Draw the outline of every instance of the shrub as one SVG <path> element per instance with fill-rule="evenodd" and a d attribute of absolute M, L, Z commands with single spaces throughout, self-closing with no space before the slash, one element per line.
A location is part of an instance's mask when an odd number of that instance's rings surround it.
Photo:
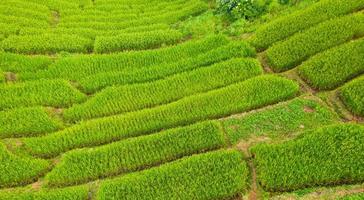
<path fill-rule="evenodd" d="M 364 14 L 357 14 L 355 15 L 351 15 L 325 22 L 295 35 L 287 40 L 276 44 L 268 49 L 266 54 L 268 62 L 274 71 L 284 71 L 292 68 L 299 64 L 303 61 L 316 54 L 330 48 L 344 43 L 364 33 Z"/>
<path fill-rule="evenodd" d="M 316 128 L 325 125 L 332 124 L 339 121 L 339 117 L 327 107 L 322 105 L 314 100 L 302 98 L 298 98 L 291 101 L 268 108 L 263 110 L 255 111 L 239 117 L 228 118 L 222 121 L 229 139 L 234 144 L 238 143 L 241 139 L 247 139 L 250 137 L 265 135 L 274 136 L 281 136 L 308 129 Z"/>
<path fill-rule="evenodd" d="M 265 49 L 277 42 L 285 39 L 294 34 L 298 32 L 309 28 L 327 20 L 350 13 L 364 8 L 364 0 L 348 0 L 344 1 L 340 0 L 322 0 L 317 3 L 305 9 L 298 11 L 286 16 L 277 19 L 260 27 L 256 32 L 256 37 L 254 41 L 255 46 L 260 49 Z"/>
<path fill-rule="evenodd" d="M 228 44 L 194 56 L 185 59 L 177 60 L 172 63 L 170 62 L 159 64 L 149 67 L 144 67 L 117 72 L 111 72 L 101 73 L 83 78 L 79 82 L 80 85 L 83 91 L 87 93 L 93 93 L 108 86 L 117 85 L 121 85 L 147 82 L 156 80 L 170 76 L 178 73 L 191 71 L 193 70 L 235 57 L 246 57 L 255 55 L 255 50 L 243 42 L 233 42 Z"/>
<path fill-rule="evenodd" d="M 146 83 L 121 86 L 116 86 L 107 88 L 98 93 L 83 104 L 76 105 L 64 111 L 64 115 L 66 119 L 86 119 L 139 110 L 169 103 L 175 101 L 184 97 L 204 92 L 222 87 L 262 74 L 263 71 L 258 61 L 251 59 L 234 59 L 206 67 L 200 68 L 192 71 L 179 74 L 155 81 Z"/>
<path fill-rule="evenodd" d="M 364 116 L 364 92 L 363 94 L 364 88 L 364 76 L 352 81 L 345 85 L 339 90 L 340 96 L 344 103 L 353 113 L 358 115 L 360 116 Z"/>
<path fill-rule="evenodd" d="M 73 88 L 69 82 L 62 80 L 41 80 L 37 81 L 26 82 L 6 85 L 0 85 L 0 109 L 12 108 L 19 107 L 24 107 L 40 105 L 44 106 L 63 107 L 69 106 L 75 103 L 84 101 L 87 96 Z"/>
<path fill-rule="evenodd" d="M 133 33 L 122 34 L 115 36 L 100 36 L 96 37 L 94 51 L 97 53 L 108 53 L 117 51 L 134 50 L 142 50 L 156 48 L 160 47 L 164 45 L 169 45 L 174 44 L 182 40 L 183 35 L 179 31 L 173 30 L 158 30 L 156 31 L 145 32 Z"/>
<path fill-rule="evenodd" d="M 39 176 L 45 172 L 49 166 L 49 162 L 45 160 L 17 156 L 13 154 L 8 151 L 3 143 L 0 143 L 0 159 L 1 163 L 0 168 L 0 183 L 0 188 L 5 187 L 10 187 L 22 185 L 30 183 L 36 180 Z"/>
<path fill-rule="evenodd" d="M 364 39 L 360 39 L 353 42 L 350 42 L 340 46 L 331 49 L 315 56 L 310 59 L 302 64 L 298 69 L 300 76 L 308 82 L 312 87 L 323 90 L 329 89 L 333 89 L 343 84 L 347 81 L 359 75 L 360 74 L 364 73 Z"/>
<path fill-rule="evenodd" d="M 50 116 L 46 109 L 39 107 L 35 107 L 31 108 L 18 108 L 12 110 L 0 111 L 0 138 L 13 137 L 35 136 L 49 132 L 55 131 L 61 128 L 62 126 L 61 122 L 57 120 Z"/>
<path fill-rule="evenodd" d="M 62 157 L 60 162 L 45 178 L 49 185 L 53 185 L 57 186 L 69 184 L 75 184 L 97 179 L 99 178 L 122 173 L 126 173 L 171 161 L 184 156 L 215 149 L 223 147 L 225 144 L 223 135 L 217 122 L 204 122 L 199 124 L 195 124 L 190 126 L 167 130 L 156 134 L 140 137 L 130 139 L 91 149 L 84 149 L 67 152 Z"/>
<path fill-rule="evenodd" d="M 128 199 L 132 200 L 137 199 L 141 200 L 154 199 L 168 200 L 171 199 L 194 199 L 198 200 L 219 199 L 227 199 L 242 191 L 247 189 L 247 181 L 248 171 L 246 163 L 243 161 L 240 153 L 236 151 L 226 151 L 225 150 L 205 154 L 197 155 L 164 165 L 137 173 L 128 175 L 115 179 L 102 182 L 96 197 L 101 200 L 113 198 L 116 199 Z"/>
<path fill-rule="evenodd" d="M 39 35 L 15 36 L 10 36 L 1 42 L 0 43 L 0 47 L 6 51 L 18 53 L 33 54 L 50 54 L 65 51 L 73 53 L 77 52 L 80 53 L 85 53 L 89 52 L 92 48 L 93 44 L 92 40 L 74 35 L 68 35 L 46 34 Z"/>
<path fill-rule="evenodd" d="M 229 19 L 233 21 L 239 19 L 243 18 L 245 19 L 252 20 L 263 14 L 266 10 L 271 1 L 270 0 L 266 1 L 262 0 L 217 0 L 217 13 L 223 14 L 224 15 Z"/>
<path fill-rule="evenodd" d="M 364 141 L 364 127 L 360 125 L 350 124 L 339 124 L 325 127 L 304 133 L 297 139 L 279 144 L 269 144 L 259 145 L 250 150 L 254 155 L 254 160 L 257 170 L 257 178 L 264 189 L 271 191 L 280 191 L 295 190 L 307 187 L 322 185 L 359 182 L 364 180 L 364 162 L 363 157 L 364 148 L 362 141 Z"/>

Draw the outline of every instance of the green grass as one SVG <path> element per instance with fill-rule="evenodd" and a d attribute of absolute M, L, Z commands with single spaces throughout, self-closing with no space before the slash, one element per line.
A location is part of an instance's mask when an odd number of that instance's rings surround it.
<path fill-rule="evenodd" d="M 77 187 L 72 187 L 57 189 L 42 189 L 38 191 L 36 190 L 22 189 L 17 189 L 6 191 L 0 191 L 0 196 L 2 199 L 11 200 L 52 200 L 50 199 L 59 200 L 83 200 L 88 199 L 89 195 L 89 190 L 87 186 L 75 186 Z"/>
<path fill-rule="evenodd" d="M 47 109 L 39 107 L 35 107 L 31 108 L 18 108 L 4 111 L 0 111 L 0 138 L 20 137 L 24 137 L 37 136 L 42 135 L 48 132 L 52 132 L 58 130 L 63 126 L 61 122 L 50 115 L 49 111 Z"/>
<path fill-rule="evenodd" d="M 251 150 L 254 156 L 254 161 L 257 171 L 257 177 L 259 182 L 263 188 L 269 191 L 285 191 L 294 190 L 321 185 L 339 184 L 360 182 L 364 180 L 364 163 L 363 156 L 364 148 L 363 144 L 364 138 L 364 128 L 362 125 L 350 124 L 339 124 L 321 128 L 303 133 L 302 136 L 294 140 L 285 142 L 278 144 L 264 144 L 253 147 Z"/>
<path fill-rule="evenodd" d="M 298 32 L 302 31 L 325 21 L 330 19 L 350 13 L 364 8 L 364 0 L 322 0 L 309 7 L 295 12 L 286 16 L 278 18 L 269 23 L 263 25 L 257 29 L 256 33 L 256 37 L 253 42 L 257 48 L 261 49 L 265 49 L 277 42 L 285 39 Z"/>
<path fill-rule="evenodd" d="M 25 157 L 21 157 L 13 154 L 8 151 L 3 143 L 0 143 L 0 164 L 1 162 L 0 169 L 0 184 L 0 188 L 6 187 L 10 187 L 22 185 L 30 183 L 34 181 L 47 170 L 49 166 L 49 162 L 45 160 L 31 158 Z"/>
<path fill-rule="evenodd" d="M 86 99 L 86 95 L 85 95 L 74 88 L 72 86 L 68 81 L 62 80 L 40 80 L 38 81 L 34 81 L 4 85 L 0 85 L 0 110 L 3 109 L 22 107 L 37 106 L 37 105 L 57 107 L 65 107 L 70 106 L 74 103 L 80 103 Z"/>
<path fill-rule="evenodd" d="M 151 135 L 134 138 L 95 148 L 77 150 L 68 152 L 62 155 L 60 162 L 51 172 L 46 175 L 45 179 L 49 185 L 56 186 L 61 186 L 71 184 L 77 184 L 88 181 L 95 180 L 101 177 L 105 177 L 134 171 L 174 160 L 184 156 L 220 148 L 225 146 L 224 137 L 217 122 L 205 122 L 197 124 L 164 131 Z"/>
<path fill-rule="evenodd" d="M 310 57 L 325 50 L 344 43 L 356 37 L 358 37 L 364 34 L 364 14 L 353 14 L 324 22 L 318 25 L 294 35 L 286 40 L 276 44 L 271 47 L 266 51 L 266 55 L 268 62 L 274 71 L 279 72 L 288 70 L 293 68 Z"/>
<path fill-rule="evenodd" d="M 176 30 L 158 30 L 156 31 L 143 32 L 135 33 L 131 33 L 121 34 L 114 36 L 100 36 L 96 37 L 94 49 L 95 53 L 107 53 L 119 51 L 136 50 L 142 50 L 149 49 L 158 48 L 165 45 L 170 45 L 175 44 L 181 41 L 183 37 L 182 33 Z"/>
<path fill-rule="evenodd" d="M 302 64 L 298 69 L 300 76 L 304 79 L 313 87 L 322 90 L 333 89 L 343 84 L 347 81 L 363 73 L 364 73 L 364 39 L 359 39 L 352 42 L 349 42 L 337 47 L 331 49 L 322 53 L 318 54 Z"/>
<path fill-rule="evenodd" d="M 345 85 L 341 88 L 339 90 L 339 94 L 345 105 L 355 114 L 360 116 L 364 116 L 364 76 L 361 77 L 350 82 Z"/>
<path fill-rule="evenodd" d="M 242 159 L 242 155 L 236 151 L 228 151 L 224 150 L 205 154 L 198 155 L 176 161 L 165 165 L 140 172 L 128 175 L 115 179 L 102 182 L 96 197 L 101 200 L 108 199 L 128 199 L 132 200 L 136 199 L 141 200 L 158 199 L 162 200 L 179 199 L 194 199 L 198 200 L 219 199 L 226 199 L 233 196 L 237 193 L 247 189 L 248 170 L 246 164 Z"/>
<path fill-rule="evenodd" d="M 192 71 L 174 75 L 160 80 L 139 84 L 109 87 L 101 91 L 84 103 L 76 105 L 64 111 L 64 116 L 66 119 L 79 120 L 105 116 L 144 109 L 172 102 L 182 98 L 188 96 L 227 86 L 231 84 L 245 80 L 262 74 L 263 70 L 258 61 L 254 59 L 232 59 L 227 61 L 215 64 L 211 66 L 197 69 Z"/>
<path fill-rule="evenodd" d="M 340 198 L 337 198 L 337 200 L 360 200 L 364 199 L 364 193 L 358 193 L 354 194 L 350 194 Z"/>
<path fill-rule="evenodd" d="M 76 125 L 59 132 L 42 137 L 24 139 L 25 148 L 33 155 L 44 156 L 54 156 L 71 149 L 88 146 L 102 144 L 121 139 L 138 136 L 172 127 L 189 124 L 208 119 L 213 119 L 222 117 L 237 113 L 251 110 L 292 98 L 297 94 L 299 88 L 295 82 L 277 76 L 267 75 L 265 76 L 260 76 L 220 89 L 188 97 L 172 103 L 157 107 L 115 116 L 82 122 Z"/>
<path fill-rule="evenodd" d="M 239 116 L 223 120 L 223 124 L 231 143 L 236 144 L 242 139 L 247 139 L 250 137 L 265 135 L 280 136 L 304 130 L 321 127 L 320 126 L 332 124 L 339 121 L 339 117 L 334 113 L 329 108 L 314 100 L 303 98 L 305 97 L 300 97 L 288 102 L 265 109 L 256 111 Z"/>

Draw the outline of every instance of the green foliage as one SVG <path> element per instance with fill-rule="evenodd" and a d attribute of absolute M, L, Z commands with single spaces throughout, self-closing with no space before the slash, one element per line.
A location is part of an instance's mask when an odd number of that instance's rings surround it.
<path fill-rule="evenodd" d="M 338 200 L 360 200 L 364 199 L 364 193 L 353 193 L 355 194 L 350 194 L 345 196 L 341 198 L 336 199 Z"/>
<path fill-rule="evenodd" d="M 237 58 L 212 65 L 213 66 L 199 68 L 192 71 L 179 74 L 155 81 L 139 84 L 109 87 L 101 91 L 84 103 L 79 105 L 75 105 L 64 112 L 65 119 L 79 120 L 105 116 L 144 109 L 172 102 L 184 97 L 204 92 L 226 86 L 262 74 L 263 70 L 258 61 L 254 59 L 241 59 Z"/>
<path fill-rule="evenodd" d="M 49 185 L 53 185 L 58 186 L 68 184 L 75 184 L 98 179 L 98 178 L 138 170 L 177 159 L 184 156 L 215 149 L 223 147 L 225 144 L 223 135 L 217 122 L 204 122 L 199 124 L 195 124 L 190 126 L 167 130 L 156 134 L 124 140 L 100 147 L 89 149 L 84 149 L 67 152 L 61 158 L 60 162 L 51 172 L 47 174 L 45 179 Z"/>
<path fill-rule="evenodd" d="M 68 81 L 62 80 L 40 80 L 38 81 L 34 81 L 19 83 L 4 85 L 0 85 L 0 110 L 3 109 L 21 107 L 26 107 L 40 105 L 44 106 L 63 107 L 71 106 L 74 103 L 79 103 L 85 100 L 86 96 L 74 88 L 72 86 Z"/>
<path fill-rule="evenodd" d="M 333 89 L 343 84 L 347 81 L 363 73 L 364 73 L 364 39 L 359 39 L 331 49 L 315 56 L 305 62 L 298 68 L 300 76 L 308 82 L 312 86 L 318 89 Z"/>
<path fill-rule="evenodd" d="M 267 8 L 271 2 L 271 0 L 221 0 L 217 0 L 217 13 L 225 15 L 227 18 L 233 21 L 239 19 L 243 18 L 245 19 L 252 20 L 260 16 L 264 13 L 266 12 Z"/>
<path fill-rule="evenodd" d="M 184 37 L 179 31 L 173 30 L 158 30 L 156 31 L 142 32 L 136 33 L 132 33 L 122 34 L 114 36 L 98 36 L 95 41 L 94 50 L 97 53 L 108 53 L 117 51 L 136 50 L 142 50 L 156 48 L 160 47 L 164 45 L 169 45 L 174 44 L 180 41 Z"/>
<path fill-rule="evenodd" d="M 158 199 L 162 200 L 179 199 L 194 199 L 198 200 L 219 199 L 227 199 L 234 196 L 237 193 L 247 189 L 247 183 L 248 171 L 246 163 L 242 159 L 242 155 L 237 151 L 228 151 L 224 150 L 205 154 L 197 155 L 164 165 L 137 173 L 124 176 L 113 180 L 109 180 L 101 183 L 100 188 L 97 194 L 97 198 L 101 200 L 108 199 L 120 199 L 141 200 Z"/>
<path fill-rule="evenodd" d="M 256 112 L 248 113 L 240 117 L 229 118 L 224 120 L 223 123 L 224 127 L 231 142 L 234 144 L 238 143 L 242 139 L 247 139 L 252 136 L 269 135 L 276 135 L 280 136 L 283 134 L 287 134 L 303 130 L 315 128 L 325 125 L 328 125 L 339 121 L 338 116 L 328 109 L 328 108 L 313 100 L 302 98 L 298 98 L 291 101 L 268 108 L 264 110 L 260 110 Z"/>
<path fill-rule="evenodd" d="M 190 57 L 185 59 L 177 60 L 173 63 L 169 62 L 158 64 L 156 66 L 136 68 L 119 72 L 111 72 L 101 73 L 83 78 L 79 82 L 80 85 L 83 91 L 87 93 L 93 93 L 108 86 L 142 83 L 153 81 L 167 77 L 176 74 L 195 70 L 218 62 L 227 60 L 231 58 L 252 56 L 256 55 L 254 49 L 249 46 L 244 42 L 232 42 L 228 44 Z"/>
<path fill-rule="evenodd" d="M 8 151 L 3 143 L 0 143 L 0 173 L 0 188 L 5 187 L 17 186 L 26 184 L 35 181 L 41 174 L 45 172 L 49 166 L 49 162 L 45 160 L 17 156 L 13 154 Z"/>
<path fill-rule="evenodd" d="M 70 80 L 79 80 L 88 76 L 94 75 L 97 73 L 121 71 L 132 69 L 137 69 L 143 67 L 149 67 L 164 63 L 172 63 L 186 58 L 193 57 L 221 46 L 225 45 L 230 42 L 227 37 L 220 35 L 213 35 L 202 39 L 189 41 L 185 43 L 170 47 L 163 48 L 155 50 L 137 51 L 126 52 L 108 55 L 77 55 L 59 59 L 46 70 L 37 73 L 19 74 L 20 79 L 58 78 L 62 78 Z"/>
<path fill-rule="evenodd" d="M 40 35 L 16 36 L 10 36 L 4 40 L 0 42 L 0 47 L 6 51 L 18 53 L 33 54 L 50 54 L 59 52 L 64 51 L 71 52 L 86 53 L 91 51 L 93 46 L 93 42 L 92 40 L 75 35 L 68 35 L 46 34 L 42 34 Z"/>
<path fill-rule="evenodd" d="M 264 25 L 259 28 L 256 32 L 256 37 L 254 41 L 255 46 L 260 49 L 265 49 L 277 42 L 285 39 L 297 32 L 307 29 L 315 25 L 330 19 L 350 13 L 364 8 L 364 0 L 322 0 L 317 3 L 305 9 L 297 11 L 289 15 L 282 17 Z"/>
<path fill-rule="evenodd" d="M 89 190 L 87 186 L 75 186 L 77 187 L 72 187 L 57 189 L 42 189 L 38 191 L 26 189 L 16 189 L 5 191 L 0 191 L 0 197 L 7 200 L 71 200 L 69 199 L 76 200 L 83 200 L 88 199 L 89 195 Z"/>
<path fill-rule="evenodd" d="M 251 150 L 254 155 L 254 162 L 257 168 L 257 177 L 263 188 L 269 191 L 280 191 L 295 190 L 307 187 L 332 184 L 360 182 L 364 180 L 364 147 L 363 143 L 364 139 L 364 128 L 362 125 L 350 124 L 339 124 L 321 128 L 303 133 L 299 138 L 279 144 L 263 144 L 252 148 Z"/>
<path fill-rule="evenodd" d="M 4 111 L 0 111 L 0 138 L 15 137 L 37 136 L 45 133 L 55 131 L 61 128 L 62 126 L 61 122 L 51 117 L 45 108 L 37 107 L 31 108 L 20 108 L 9 110 Z"/>
<path fill-rule="evenodd" d="M 341 88 L 339 92 L 340 96 L 344 103 L 353 113 L 358 115 L 360 116 L 364 116 L 364 76 L 361 77 L 348 83 Z"/>
<path fill-rule="evenodd" d="M 327 21 L 305 31 L 299 33 L 284 41 L 274 45 L 267 50 L 266 55 L 268 62 L 275 72 L 276 71 L 281 72 L 292 68 L 299 64 L 303 61 L 316 54 L 325 50 L 344 43 L 354 38 L 364 34 L 364 14 L 356 14 L 354 15 L 350 15 Z"/>
<path fill-rule="evenodd" d="M 33 57 L 28 56 L 10 53 L 4 52 L 0 52 L 0 67 L 3 71 L 12 72 L 35 72 L 42 69 L 46 69 L 52 62 L 52 61 L 49 57 L 43 56 L 31 56 Z"/>
<path fill-rule="evenodd" d="M 297 93 L 299 88 L 295 82 L 277 76 L 267 75 L 265 76 L 259 76 L 230 86 L 204 93 L 184 98 L 178 101 L 168 104 L 150 109 L 145 109 L 140 111 L 104 118 L 86 121 L 79 124 L 55 133 L 43 137 L 23 139 L 24 148 L 32 154 L 40 156 L 54 156 L 62 152 L 75 148 L 102 144 L 121 139 L 143 135 L 163 129 L 192 123 L 203 120 L 217 118 L 258 108 L 294 97 Z"/>

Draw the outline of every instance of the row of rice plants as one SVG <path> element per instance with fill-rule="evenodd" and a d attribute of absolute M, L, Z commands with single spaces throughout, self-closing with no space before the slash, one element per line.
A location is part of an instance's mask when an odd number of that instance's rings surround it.
<path fill-rule="evenodd" d="M 228 199 L 247 189 L 248 171 L 247 165 L 243 160 L 240 152 L 233 150 L 223 150 L 199 155 L 186 158 L 154 168 L 140 172 L 105 181 L 100 184 L 96 199 L 104 200 L 105 199 L 128 199 L 132 200 L 169 199 L 194 199 L 198 200 L 219 199 Z"/>
<path fill-rule="evenodd" d="M 8 200 L 72 200 L 84 200 L 89 198 L 89 187 L 87 186 L 81 185 L 83 186 L 70 187 L 66 188 L 54 189 L 43 189 L 39 190 L 26 188 L 19 188 L 0 191 L 0 194 L 1 198 Z"/>
<path fill-rule="evenodd" d="M 364 180 L 364 128 L 362 125 L 350 124 L 339 124 L 325 127 L 303 133 L 302 136 L 291 141 L 284 142 L 280 144 L 264 144 L 253 147 L 251 150 L 254 155 L 254 162 L 257 170 L 257 178 L 265 190 L 272 191 L 286 191 L 293 190 L 320 185 L 339 184 L 360 182 Z"/>
<path fill-rule="evenodd" d="M 6 6 L 8 6 L 14 8 L 26 9 L 34 12 L 43 13 L 50 13 L 50 9 L 47 6 L 31 2 L 22 0 L 2 0 L 1 5 Z"/>
<path fill-rule="evenodd" d="M 26 18 L 25 17 L 9 16 L 0 14 L 0 22 L 4 24 L 12 25 L 12 26 L 16 25 L 20 27 L 30 27 L 45 28 L 50 26 L 50 24 L 46 21 L 34 19 Z"/>
<path fill-rule="evenodd" d="M 358 37 L 364 34 L 364 14 L 358 13 L 327 21 L 311 28 L 305 31 L 299 33 L 284 41 L 274 45 L 267 50 L 266 55 L 268 62 L 274 71 L 284 71 L 292 68 L 299 64 L 303 61 L 316 54 L 325 50 L 344 43 L 356 37 Z"/>
<path fill-rule="evenodd" d="M 111 142 L 116 140 L 143 135 L 164 129 L 189 124 L 208 119 L 220 118 L 225 116 L 258 108 L 294 97 L 297 93 L 299 89 L 298 84 L 290 80 L 276 76 L 268 75 L 266 76 L 259 76 L 230 86 L 204 93 L 184 98 L 175 102 L 150 109 L 146 109 L 121 115 L 82 122 L 76 125 L 58 132 L 43 137 L 31 138 L 26 138 L 22 140 L 24 144 L 22 147 L 30 153 L 37 156 L 50 157 L 69 150 L 80 147 L 92 146 Z"/>
<path fill-rule="evenodd" d="M 52 59 L 46 56 L 28 56 L 11 53 L 5 52 L 0 52 L 0 69 L 7 72 L 12 72 L 16 73 L 21 72 L 36 72 L 36 71 L 45 69 L 52 63 Z"/>
<path fill-rule="evenodd" d="M 63 51 L 74 53 L 76 52 L 81 53 L 86 53 L 92 51 L 93 47 L 93 40 L 75 35 L 69 35 L 47 34 L 40 34 L 42 35 L 11 36 L 0 42 L 0 48 L 6 51 L 11 52 L 25 54 L 52 54 L 57 53 Z"/>
<path fill-rule="evenodd" d="M 3 37 L 0 41 L 4 39 L 10 35 L 14 35 L 19 33 L 18 32 L 20 31 L 20 26 L 12 24 L 8 24 L 1 22 L 0 23 L 0 33 Z"/>
<path fill-rule="evenodd" d="M 355 114 L 360 116 L 364 116 L 364 76 L 361 76 L 361 77 L 350 82 L 344 85 L 339 91 L 340 96 L 346 106 Z"/>
<path fill-rule="evenodd" d="M 165 24 L 154 24 L 150 25 L 142 26 L 126 28 L 121 30 L 97 30 L 86 28 L 60 28 L 62 27 L 51 28 L 45 29 L 47 28 L 40 29 L 42 28 L 36 28 L 26 27 L 19 29 L 19 35 L 28 35 L 47 34 L 45 33 L 54 34 L 59 34 L 64 35 L 62 34 L 70 35 L 74 34 L 83 37 L 91 39 L 95 39 L 97 35 L 98 36 L 111 36 L 129 33 L 146 32 L 160 30 L 165 30 L 169 29 L 169 26 Z"/>
<path fill-rule="evenodd" d="M 204 122 L 199 124 L 167 130 L 151 135 L 134 138 L 117 142 L 107 145 L 90 149 L 82 149 L 68 152 L 62 155 L 60 161 L 52 171 L 46 175 L 45 179 L 50 186 L 60 186 L 76 184 L 95 180 L 100 178 L 134 171 L 167 162 L 189 155 L 203 152 L 220 148 L 225 146 L 224 137 L 218 122 Z"/>
<path fill-rule="evenodd" d="M 257 48 L 261 49 L 265 49 L 277 42 L 283 40 L 296 33 L 309 28 L 317 24 L 327 20 L 359 10 L 364 8 L 364 0 L 348 0 L 344 1 L 340 0 L 322 0 L 303 10 L 298 11 L 286 16 L 280 18 L 260 27 L 256 32 L 256 37 L 253 42 Z"/>
<path fill-rule="evenodd" d="M 86 99 L 86 95 L 73 88 L 71 84 L 64 80 L 41 80 L 37 81 L 33 81 L 21 83 L 10 84 L 4 85 L 0 85 L 0 110 L 4 109 L 20 107 L 27 107 L 40 105 L 44 106 L 61 107 L 66 107 L 70 106 L 75 103 L 81 103 Z"/>
<path fill-rule="evenodd" d="M 9 110 L 4 111 L 0 111 L 0 138 L 19 137 L 24 137 L 37 136 L 45 133 L 54 131 L 58 130 L 62 127 L 62 123 L 58 120 L 52 117 L 49 112 L 45 108 L 39 107 L 33 107 L 31 108 L 20 108 Z"/>
<path fill-rule="evenodd" d="M 134 111 L 169 103 L 190 95 L 204 92 L 226 86 L 262 74 L 263 70 L 258 61 L 254 59 L 233 59 L 225 62 L 218 63 L 209 67 L 200 68 L 192 71 L 179 74 L 156 81 L 139 84 L 109 87 L 101 91 L 84 103 L 79 105 L 75 105 L 65 111 L 63 116 L 67 119 L 77 120 L 93 118 Z"/>
<path fill-rule="evenodd" d="M 76 2 L 72 2 L 64 0 L 28 0 L 28 2 L 35 3 L 35 4 L 47 6 L 50 10 L 53 10 L 59 12 L 65 9 L 78 9 L 79 7 L 79 6 Z"/>
<path fill-rule="evenodd" d="M 108 86 L 117 85 L 121 85 L 139 83 L 143 83 L 165 78 L 165 77 L 180 73 L 190 71 L 219 62 L 227 60 L 236 57 L 246 57 L 255 55 L 254 50 L 245 43 L 241 42 L 232 42 L 226 45 L 212 49 L 212 50 L 188 57 L 189 58 L 178 60 L 176 58 L 175 62 L 170 63 L 170 62 L 159 64 L 155 66 L 132 69 L 116 72 L 118 71 L 100 73 L 80 79 L 78 82 L 82 90 L 87 93 L 93 93 Z"/>
<path fill-rule="evenodd" d="M 251 137 L 266 135 L 271 136 L 286 136 L 292 133 L 295 133 L 303 130 L 317 128 L 325 125 L 329 125 L 337 122 L 340 120 L 338 116 L 326 106 L 316 100 L 310 98 L 310 96 L 305 97 L 300 97 L 288 102 L 276 105 L 266 109 L 254 111 L 246 114 L 242 116 L 238 116 L 225 119 L 222 122 L 223 124 L 229 139 L 232 144 L 236 144 L 243 139 L 247 140 Z"/>
<path fill-rule="evenodd" d="M 151 49 L 160 47 L 164 45 L 168 45 L 175 44 L 181 41 L 184 35 L 179 31 L 170 29 L 171 30 L 160 30 L 144 32 L 119 34 L 115 36 L 97 36 L 95 40 L 94 49 L 94 53 L 107 53 L 119 51 L 134 50 L 140 50 Z"/>
<path fill-rule="evenodd" d="M 1 15 L 14 16 L 23 17 L 32 19 L 41 20 L 49 22 L 51 21 L 51 13 L 50 11 L 46 12 L 42 12 L 37 10 L 31 10 L 24 8 L 18 8 L 13 6 L 7 5 L 2 5 L 4 4 L 0 5 L 0 13 Z"/>
<path fill-rule="evenodd" d="M 193 57 L 229 43 L 230 41 L 227 37 L 220 35 L 215 35 L 199 40 L 194 40 L 173 46 L 154 50 L 136 51 L 126 52 L 108 55 L 76 55 L 59 59 L 46 70 L 35 73 L 24 74 L 20 74 L 21 79 L 57 78 L 64 78 L 70 80 L 76 80 L 99 73 L 115 71 L 122 71 L 128 69 L 146 67 L 157 65 L 164 63 L 172 63 L 186 58 Z"/>
<path fill-rule="evenodd" d="M 7 187 L 12 187 L 26 184 L 30 183 L 34 181 L 48 169 L 50 163 L 48 161 L 44 160 L 25 157 L 21 157 L 13 154 L 9 152 L 3 143 L 0 143 L 0 159 L 1 163 L 0 168 L 0 183 L 0 188 Z"/>
<path fill-rule="evenodd" d="M 364 73 L 364 39 L 359 39 L 352 42 L 347 43 L 337 47 L 333 48 L 322 53 L 318 54 L 302 64 L 298 69 L 300 76 L 308 82 L 313 87 L 321 90 L 332 89 L 344 84 L 347 81 L 363 73 Z"/>

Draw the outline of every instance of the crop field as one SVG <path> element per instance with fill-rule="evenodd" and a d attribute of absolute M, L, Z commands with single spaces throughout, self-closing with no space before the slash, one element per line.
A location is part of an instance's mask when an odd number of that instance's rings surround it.
<path fill-rule="evenodd" d="M 266 200 L 364 200 L 364 0 L 0 0 L 0 200 Z"/>

